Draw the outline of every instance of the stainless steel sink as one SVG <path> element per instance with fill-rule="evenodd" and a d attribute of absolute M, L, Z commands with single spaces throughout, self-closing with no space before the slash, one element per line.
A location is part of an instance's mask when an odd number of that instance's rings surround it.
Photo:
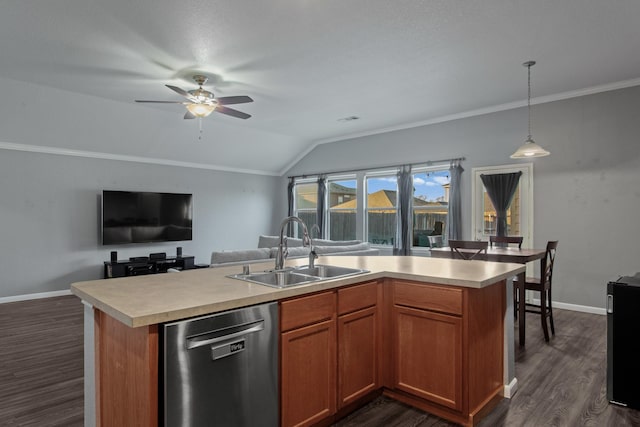
<path fill-rule="evenodd" d="M 336 266 L 326 265 L 317 265 L 313 267 L 305 266 L 295 268 L 294 272 L 301 274 L 318 277 L 322 279 L 330 279 L 353 275 L 369 272 L 367 270 Z"/>
<path fill-rule="evenodd" d="M 244 274 L 235 274 L 228 277 L 263 285 L 278 288 L 283 288 L 301 285 L 319 281 L 345 277 L 369 272 L 368 270 L 326 265 L 317 265 L 311 268 L 308 266 L 303 266 L 285 270 L 260 272 Z"/>
<path fill-rule="evenodd" d="M 246 281 L 259 284 L 278 288 L 282 288 L 305 284 L 320 280 L 320 277 L 311 276 L 297 273 L 292 270 L 285 270 L 281 271 L 272 271 L 244 274 L 239 274 L 228 276 L 229 277 Z"/>

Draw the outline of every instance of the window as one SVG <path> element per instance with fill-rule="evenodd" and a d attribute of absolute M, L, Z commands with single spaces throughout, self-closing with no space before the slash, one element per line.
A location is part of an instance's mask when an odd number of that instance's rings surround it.
<path fill-rule="evenodd" d="M 428 235 L 444 235 L 444 231 L 448 212 L 448 208 L 450 181 L 450 177 L 448 169 L 426 169 L 421 170 L 415 170 L 413 176 L 413 186 L 414 190 L 413 199 L 413 247 L 429 247 Z"/>
<path fill-rule="evenodd" d="M 307 226 L 310 233 L 314 224 L 317 224 L 317 199 L 318 187 L 317 182 L 313 181 L 314 182 L 297 182 L 294 188 L 294 209 L 295 215 L 302 219 Z M 302 232 L 299 225 L 296 236 L 302 236 Z"/>
<path fill-rule="evenodd" d="M 352 179 L 328 180 L 328 206 L 329 238 L 332 240 L 352 240 L 356 239 L 357 201 L 357 181 L 354 176 Z"/>
<path fill-rule="evenodd" d="M 397 227 L 400 223 L 399 212 L 400 191 L 399 187 L 396 167 L 366 171 L 361 170 L 341 175 L 327 176 L 326 187 L 324 237 L 334 240 L 363 240 L 386 249 L 393 247 L 396 242 Z M 449 207 L 450 175 L 448 165 L 414 167 L 412 173 L 413 188 L 412 211 L 412 237 L 411 246 L 415 248 L 429 248 L 429 235 L 444 235 Z M 294 211 L 307 225 L 313 237 L 312 226 L 317 223 L 317 178 L 305 178 L 297 181 L 294 190 Z"/>
<path fill-rule="evenodd" d="M 520 188 L 519 190 L 520 183 L 518 183 L 513 199 L 507 211 L 507 235 L 522 235 L 520 223 Z M 483 185 L 483 234 L 487 236 L 494 235 L 496 234 L 497 226 L 497 216 L 495 208 L 486 190 Z"/>
<path fill-rule="evenodd" d="M 373 244 L 388 245 L 392 246 L 396 237 L 397 221 L 397 205 L 398 195 L 397 178 L 394 174 L 384 176 L 369 176 L 365 178 L 367 195 L 366 210 L 366 237 L 369 242 Z"/>

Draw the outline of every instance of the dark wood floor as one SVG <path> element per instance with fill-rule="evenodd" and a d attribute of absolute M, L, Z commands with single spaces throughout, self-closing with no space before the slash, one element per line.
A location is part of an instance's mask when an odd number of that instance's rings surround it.
<path fill-rule="evenodd" d="M 0 426 L 83 426 L 83 309 L 80 301 L 75 295 L 19 302 L 0 304 Z"/>
<path fill-rule="evenodd" d="M 611 405 L 606 401 L 606 317 L 563 310 L 555 310 L 556 336 L 548 344 L 544 342 L 538 318 L 530 313 L 527 319 L 527 346 L 523 351 L 516 346 L 516 372 L 520 389 L 512 399 L 504 399 L 491 414 L 481 422 L 479 426 L 640 426 L 640 412 Z M 83 426 L 83 312 L 82 305 L 76 297 L 70 296 L 5 304 L 0 304 L 0 426 Z M 452 426 L 453 424 L 386 398 L 382 397 L 336 424 L 336 427 L 410 427 Z"/>

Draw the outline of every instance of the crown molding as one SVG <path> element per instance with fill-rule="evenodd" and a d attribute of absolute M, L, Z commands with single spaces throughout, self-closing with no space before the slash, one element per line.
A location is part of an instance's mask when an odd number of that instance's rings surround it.
<path fill-rule="evenodd" d="M 331 138 L 316 140 L 312 146 L 307 152 L 309 152 L 318 145 L 385 133 L 440 123 L 487 114 L 519 108 L 527 106 L 526 100 L 512 102 L 439 117 L 422 121 L 408 123 L 400 125 L 345 135 Z M 640 78 L 636 78 L 582 89 L 533 98 L 531 100 L 531 105 L 541 104 L 573 98 L 632 87 L 640 85 Z M 293 167 L 295 163 L 289 166 Z"/>
<path fill-rule="evenodd" d="M 179 167 L 239 173 L 266 176 L 281 176 L 276 172 L 237 168 L 218 165 L 214 165 L 191 162 L 176 161 L 172 160 L 137 156 L 121 155 L 107 153 L 68 149 L 22 144 L 0 142 L 0 149 L 18 151 L 68 156 L 77 157 L 130 162 Z"/>
<path fill-rule="evenodd" d="M 316 140 L 278 172 L 238 168 L 216 165 L 137 156 L 120 155 L 107 153 L 49 147 L 33 145 L 0 142 L 0 149 L 79 157 L 151 164 L 238 173 L 257 175 L 282 177 L 301 160 L 319 145 L 413 128 L 446 122 L 524 107 L 528 104 L 526 100 L 522 100 L 439 117 L 431 119 L 368 131 L 344 135 L 337 137 Z M 541 104 L 626 88 L 640 85 L 640 78 L 636 78 L 567 92 L 532 98 L 531 105 Z"/>

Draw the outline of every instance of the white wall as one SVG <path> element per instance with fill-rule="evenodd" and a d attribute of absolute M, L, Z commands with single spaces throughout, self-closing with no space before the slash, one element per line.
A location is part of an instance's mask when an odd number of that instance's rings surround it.
<path fill-rule="evenodd" d="M 184 255 L 195 255 L 197 263 L 208 263 L 213 250 L 256 247 L 259 234 L 273 233 L 280 218 L 274 218 L 274 197 L 281 190 L 279 178 L 274 177 L 128 162 L 26 152 L 0 149 L 0 298 L 69 289 L 71 282 L 102 278 L 103 261 L 109 260 L 110 251 L 117 250 L 120 259 L 136 256 L 145 256 L 153 252 L 165 252 L 169 255 L 175 255 L 177 246 L 182 246 Z M 99 232 L 99 197 L 104 189 L 193 193 L 193 240 L 185 242 L 101 246 Z"/>
<path fill-rule="evenodd" d="M 552 152 L 550 157 L 534 159 L 534 245 L 541 248 L 551 239 L 559 239 L 557 265 L 554 274 L 554 300 L 566 303 L 604 308 L 605 283 L 616 275 L 640 272 L 640 260 L 637 249 L 640 233 L 637 218 L 640 211 L 640 119 L 640 87 L 625 89 L 532 106 L 534 140 Z M 332 143 L 319 145 L 292 168 L 286 175 L 292 175 L 408 163 L 455 157 L 465 157 L 462 187 L 463 205 L 463 236 L 471 239 L 471 168 L 476 167 L 517 163 L 508 157 L 526 139 L 527 109 L 521 108 L 459 120 Z"/>
<path fill-rule="evenodd" d="M 120 259 L 157 252 L 175 254 L 176 246 L 182 246 L 184 255 L 195 255 L 197 263 L 208 263 L 213 250 L 255 247 L 260 233 L 274 233 L 281 217 L 274 218 L 277 194 L 283 191 L 277 177 L 251 174 L 260 168 L 263 153 L 276 146 L 282 137 L 274 134 L 266 135 L 255 155 L 236 157 L 232 148 L 235 141 L 253 137 L 253 131 L 237 122 L 221 120 L 205 123 L 202 142 L 197 139 L 197 122 L 182 120 L 180 110 L 143 107 L 131 101 L 124 103 L 8 79 L 0 77 L 0 182 L 0 298 L 68 289 L 73 281 L 101 278 L 103 265 L 111 250 L 118 250 Z M 100 245 L 98 217 L 99 195 L 103 189 L 194 193 L 194 235 L 192 242 L 141 245 L 105 246 Z M 25 146 L 36 149 L 51 147 L 58 153 L 109 153 L 126 148 L 129 155 L 144 158 L 170 158 L 178 162 L 231 165 L 247 173 L 226 172 L 144 163 L 17 151 L 8 148 Z"/>

